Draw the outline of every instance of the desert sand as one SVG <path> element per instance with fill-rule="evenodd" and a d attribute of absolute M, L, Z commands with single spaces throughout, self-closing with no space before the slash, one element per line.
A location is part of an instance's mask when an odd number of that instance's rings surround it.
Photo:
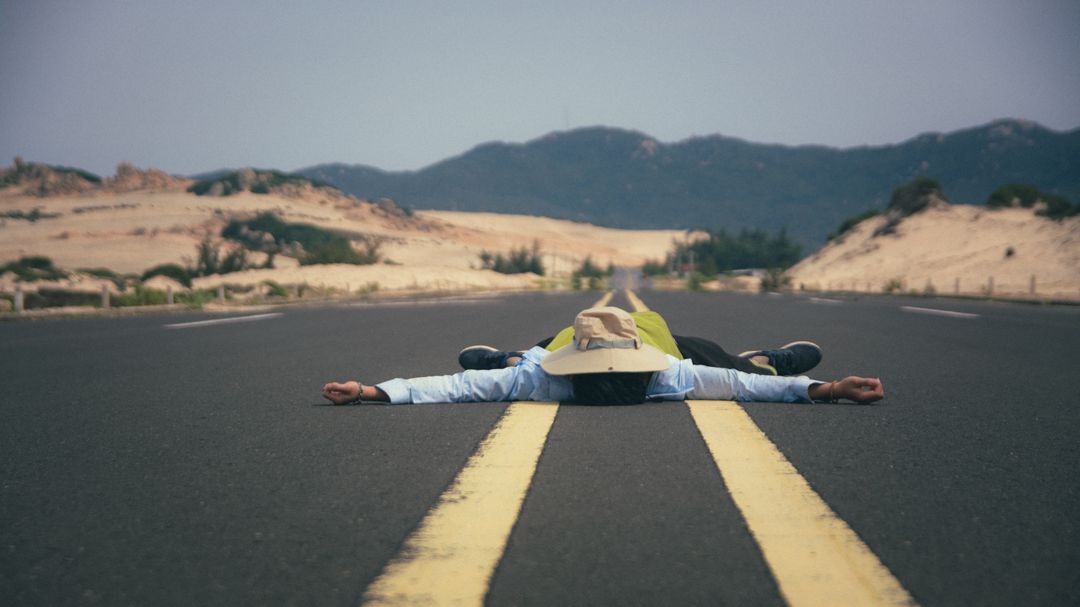
<path fill-rule="evenodd" d="M 795 289 L 881 292 L 889 282 L 899 283 L 901 291 L 934 292 L 941 294 L 985 295 L 1080 300 L 1080 216 L 1057 221 L 1036 216 L 1031 209 L 1018 208 L 992 209 L 969 205 L 937 204 L 902 220 L 895 234 L 873 236 L 874 231 L 883 225 L 887 218 L 880 216 L 862 222 L 849 232 L 788 270 Z"/>
<path fill-rule="evenodd" d="M 599 265 L 639 265 L 646 259 L 663 259 L 674 240 L 688 237 L 679 230 L 618 230 L 540 217 L 448 212 L 389 213 L 375 204 L 341 196 L 242 193 L 226 197 L 201 197 L 181 191 L 96 192 L 38 198 L 10 188 L 0 191 L 0 223 L 0 264 L 30 255 L 45 255 L 63 269 L 106 268 L 119 273 L 140 273 L 160 263 L 191 264 L 198 243 L 206 236 L 216 237 L 229 219 L 273 210 L 285 221 L 347 231 L 381 239 L 384 263 L 367 266 L 335 265 L 301 266 L 293 259 L 278 255 L 273 268 L 204 277 L 194 281 L 197 288 L 213 288 L 220 284 L 251 286 L 270 279 L 283 285 L 306 285 L 339 291 L 514 290 L 539 286 L 543 279 L 533 274 L 506 275 L 480 269 L 480 252 L 502 253 L 538 242 L 548 278 L 565 278 L 589 256 Z M 112 282 L 77 273 L 65 281 L 22 284 L 24 290 L 53 286 L 90 291 L 115 290 Z M 0 291 L 12 292 L 16 280 L 13 273 L 0 275 Z M 28 213 L 36 209 L 43 216 L 35 221 L 10 217 L 11 212 Z M 164 279 L 156 279 L 158 288 L 170 284 Z"/>

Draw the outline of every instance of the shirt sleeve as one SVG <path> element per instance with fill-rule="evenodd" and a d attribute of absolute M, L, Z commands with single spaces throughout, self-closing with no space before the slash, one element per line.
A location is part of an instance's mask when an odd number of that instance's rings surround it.
<path fill-rule="evenodd" d="M 569 381 L 548 376 L 538 364 L 545 353 L 534 348 L 526 353 L 523 362 L 514 367 L 491 370 L 469 370 L 451 375 L 423 377 L 407 379 L 399 378 L 375 384 L 389 396 L 391 404 L 413 403 L 418 404 L 472 402 L 493 402 L 517 400 L 556 401 L 568 399 L 570 395 Z"/>
<path fill-rule="evenodd" d="M 778 376 L 751 374 L 732 369 L 726 369 L 696 365 L 690 365 L 692 370 L 693 387 L 685 396 L 689 399 L 718 400 L 734 400 L 746 402 L 812 402 L 807 391 L 812 384 L 822 383 L 805 376 Z"/>

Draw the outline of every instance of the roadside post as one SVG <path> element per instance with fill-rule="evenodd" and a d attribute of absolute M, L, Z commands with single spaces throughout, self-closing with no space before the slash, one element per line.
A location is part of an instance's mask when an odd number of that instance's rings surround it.
<path fill-rule="evenodd" d="M 21 285 L 16 285 L 14 297 L 14 313 L 22 313 L 24 310 L 24 294 L 22 290 Z"/>
<path fill-rule="evenodd" d="M 174 304 L 174 299 L 173 288 L 170 284 L 167 287 L 167 304 L 171 306 Z"/>
<path fill-rule="evenodd" d="M 110 301 L 109 292 L 107 286 L 102 285 L 101 296 L 101 307 L 104 309 L 108 309 L 110 306 Z"/>

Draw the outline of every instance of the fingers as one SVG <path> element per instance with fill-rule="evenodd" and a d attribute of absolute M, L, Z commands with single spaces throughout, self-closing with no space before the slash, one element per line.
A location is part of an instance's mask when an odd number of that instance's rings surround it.
<path fill-rule="evenodd" d="M 882 382 L 877 378 L 848 377 L 852 389 L 848 397 L 852 400 L 859 403 L 866 403 L 875 402 L 884 398 L 884 391 Z"/>
<path fill-rule="evenodd" d="M 350 387 L 347 383 L 331 382 L 324 385 L 322 389 L 322 396 L 336 405 L 341 405 L 356 400 L 357 395 Z"/>
<path fill-rule="evenodd" d="M 849 376 L 837 382 L 837 397 L 853 401 L 857 403 L 865 403 L 874 402 L 880 400 L 884 397 L 883 388 L 879 379 L 875 378 L 866 378 L 854 376 Z"/>

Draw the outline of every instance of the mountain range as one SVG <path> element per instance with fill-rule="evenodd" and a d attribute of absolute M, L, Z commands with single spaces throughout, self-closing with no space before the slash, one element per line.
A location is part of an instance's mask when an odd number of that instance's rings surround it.
<path fill-rule="evenodd" d="M 996 187 L 1023 182 L 1080 203 L 1080 128 L 1060 133 L 1029 121 L 1009 119 L 955 132 L 922 134 L 899 144 L 845 148 L 754 143 L 717 134 L 666 144 L 641 132 L 603 127 L 593 127 L 553 133 L 522 144 L 490 142 L 417 171 L 390 172 L 363 165 L 322 164 L 294 172 L 366 199 L 390 198 L 402 206 L 412 208 L 533 214 L 625 228 L 702 228 L 732 231 L 751 228 L 775 231 L 784 227 L 793 239 L 815 248 L 844 218 L 887 204 L 894 188 L 922 175 L 938 180 L 950 201 L 982 205 Z"/>

